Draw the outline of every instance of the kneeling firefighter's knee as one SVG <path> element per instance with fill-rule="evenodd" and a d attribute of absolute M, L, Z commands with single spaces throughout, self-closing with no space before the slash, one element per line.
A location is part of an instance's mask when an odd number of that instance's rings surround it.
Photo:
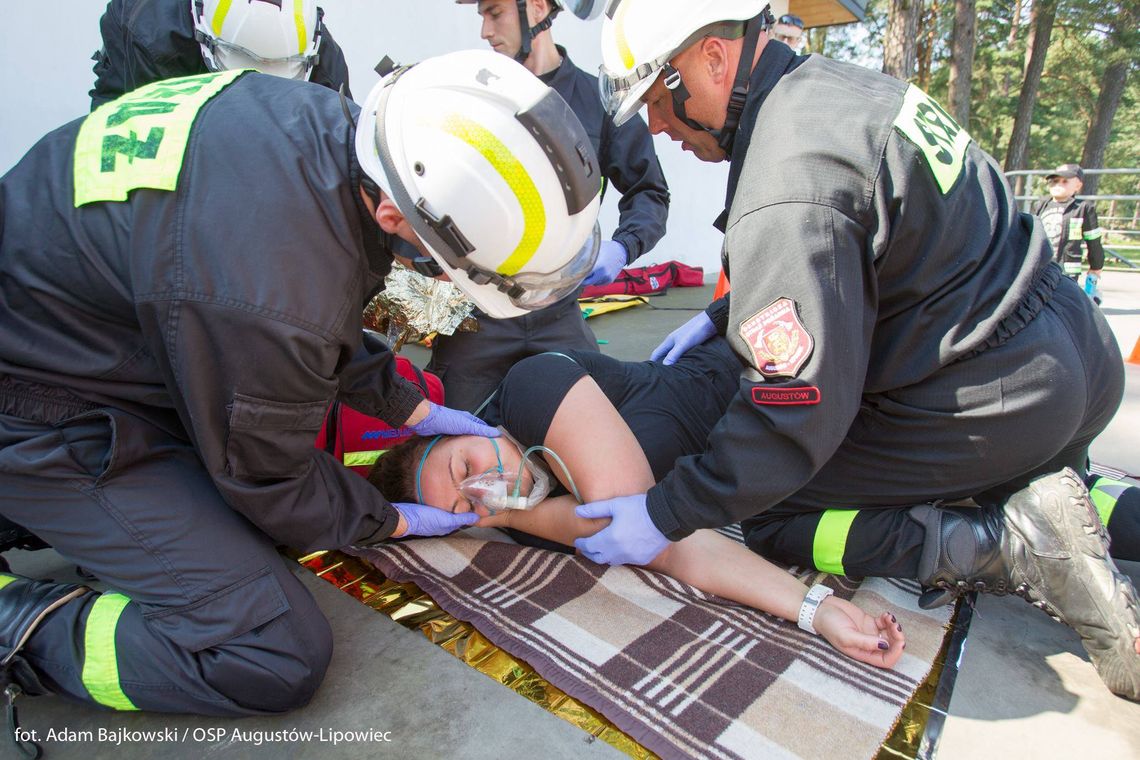
<path fill-rule="evenodd" d="M 303 618 L 290 611 L 243 635 L 203 653 L 206 677 L 214 688 L 240 706 L 253 712 L 283 712 L 302 707 L 309 702 L 324 679 L 333 649 L 331 628 L 326 620 L 320 613 Z"/>

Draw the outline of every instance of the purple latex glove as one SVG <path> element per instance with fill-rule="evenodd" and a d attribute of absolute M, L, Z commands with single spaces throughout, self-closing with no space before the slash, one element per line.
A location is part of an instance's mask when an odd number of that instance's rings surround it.
<path fill-rule="evenodd" d="M 651 354 L 651 361 L 658 361 L 663 359 L 662 363 L 666 365 L 672 365 L 687 351 L 713 337 L 716 333 L 716 329 L 712 321 L 703 311 L 672 332 L 665 339 Z"/>
<path fill-rule="evenodd" d="M 612 518 L 610 525 L 592 536 L 576 539 L 574 545 L 589 559 L 600 564 L 624 564 L 645 565 L 661 553 L 671 543 L 654 525 L 648 514 L 645 493 L 579 505 L 575 510 L 577 516 L 585 518 Z"/>
<path fill-rule="evenodd" d="M 582 286 L 601 285 L 612 283 L 628 262 L 628 252 L 624 244 L 614 240 L 606 240 L 601 242 L 598 255 L 593 270 L 582 282 Z"/>
<path fill-rule="evenodd" d="M 456 514 L 436 507 L 414 503 L 395 503 L 393 505 L 404 519 L 408 529 L 402 534 L 394 537 L 419 536 L 442 536 L 473 524 L 480 518 L 475 512 L 469 512 Z"/>
<path fill-rule="evenodd" d="M 429 402 L 430 406 L 428 415 L 418 423 L 409 427 L 418 436 L 447 435 L 476 435 L 486 437 L 499 437 L 500 431 L 495 428 L 487 425 L 481 420 L 469 413 L 434 404 Z"/>

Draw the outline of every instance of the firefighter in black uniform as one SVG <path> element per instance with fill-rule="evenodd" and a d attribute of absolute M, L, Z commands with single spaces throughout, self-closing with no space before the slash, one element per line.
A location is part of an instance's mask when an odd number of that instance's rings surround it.
<path fill-rule="evenodd" d="M 281 76 L 303 79 L 336 90 L 342 88 L 350 99 L 348 68 L 343 53 L 323 21 L 323 11 L 310 0 L 305 0 L 299 20 L 292 7 L 264 0 L 232 5 L 211 0 L 111 0 L 100 22 L 102 46 L 94 55 L 96 80 L 91 93 L 92 109 L 144 84 L 168 78 L 192 75 L 220 69 L 251 67 Z M 273 62 L 274 30 L 306 41 L 299 53 L 290 49 L 289 61 Z M 253 48 L 260 48 L 262 61 L 247 53 Z M 217 56 L 218 46 L 231 46 Z M 295 31 L 288 26 L 298 24 L 303 28 Z"/>
<path fill-rule="evenodd" d="M 388 503 L 367 482 L 313 444 L 332 398 L 398 426 L 498 435 L 468 414 L 431 404 L 395 372 L 391 353 L 382 344 L 362 346 L 361 313 L 394 261 L 380 229 L 408 237 L 407 231 L 387 222 L 395 208 L 361 167 L 376 154 L 375 118 L 361 142 L 349 118 L 357 109 L 329 90 L 256 72 L 227 71 L 148 84 L 45 136 L 0 183 L 0 514 L 32 531 L 115 590 L 107 593 L 0 573 L 0 658 L 5 694 L 56 692 L 110 708 L 235 715 L 285 711 L 306 703 L 323 677 L 331 649 L 329 625 L 274 545 L 311 549 L 373 543 L 391 536 L 443 534 L 472 521 L 428 506 Z M 560 223 L 566 207 L 557 180 L 534 182 L 556 242 L 544 256 L 553 261 L 574 238 Z M 447 86 L 471 85 L 479 71 L 505 66 L 557 99 L 516 64 L 486 51 L 478 62 L 444 67 Z M 574 146 L 588 141 L 572 116 L 547 110 L 529 117 L 536 134 L 560 134 Z M 517 148 L 529 139 L 513 108 L 500 120 L 518 132 L 502 138 Z M 598 182 L 582 181 L 587 191 L 580 216 L 597 215 Z M 439 154 L 437 133 L 420 127 L 420 149 Z M 597 247 L 587 248 L 572 289 L 590 269 Z M 530 295 L 525 286 L 510 291 L 518 299 Z M 488 243 L 470 228 L 466 238 Z M 427 112 L 418 104 L 408 120 Z"/>
<path fill-rule="evenodd" d="M 641 562 L 696 529 L 742 522 L 747 544 L 767 557 L 839 573 L 917 578 L 931 589 L 923 601 L 938 605 L 965 589 L 1020 594 L 1074 626 L 1108 688 L 1133 700 L 1140 697 L 1140 613 L 1132 586 L 1107 556 L 1107 537 L 1081 480 L 1090 441 L 1109 423 L 1121 400 L 1124 368 L 1114 338 L 1100 313 L 1054 263 L 1038 221 L 1017 211 L 1000 169 L 936 103 L 913 86 L 868 70 L 816 56 L 800 57 L 762 31 L 771 18 L 761 0 L 716 3 L 621 0 L 603 23 L 604 92 L 618 120 L 648 103 L 652 130 L 670 132 L 683 120 L 715 130 L 731 157 L 724 265 L 733 293 L 666 339 L 664 349 L 674 355 L 716 333 L 725 334 L 746 365 L 737 395 L 700 456 L 681 458 L 670 475 L 644 495 L 579 507 L 581 517 L 614 517 L 610 527 L 577 543 L 587 556 L 603 562 Z M 1125 557 L 1140 549 L 1134 513 L 1119 536 Z M 970 497 L 978 506 L 946 505 Z"/>
<path fill-rule="evenodd" d="M 646 126 L 640 119 L 617 128 L 607 116 L 598 98 L 597 78 L 574 66 L 564 48 L 555 45 L 549 26 L 563 5 L 584 18 L 591 12 L 591 2 L 553 0 L 479 0 L 477 9 L 483 20 L 482 35 L 496 52 L 515 58 L 564 98 L 586 129 L 601 165 L 604 180 L 620 193 L 618 226 L 610 240 L 603 241 L 595 270 L 583 283 L 587 285 L 611 283 L 621 269 L 652 249 L 665 233 L 669 199 L 668 188 Z M 582 317 L 575 294 L 548 308 L 523 318 L 501 319 L 482 313 L 478 314 L 479 332 L 437 337 L 428 369 L 442 377 L 449 403 L 460 409 L 474 410 L 484 401 L 518 360 L 538 353 L 564 349 L 598 350 L 595 336 Z M 463 5 L 476 0 L 456 0 Z"/>
<path fill-rule="evenodd" d="M 1089 269 L 1085 285 L 1086 291 L 1099 303 L 1099 282 L 1105 258 L 1101 240 L 1103 233 L 1098 221 L 1095 204 L 1088 200 L 1079 200 L 1075 197 L 1083 187 L 1083 168 L 1076 164 L 1063 164 L 1045 178 L 1051 197 L 1036 204 L 1032 213 L 1041 218 L 1043 227 L 1055 254 L 1055 258 L 1067 277 L 1076 280 L 1080 277 L 1087 247 Z"/>

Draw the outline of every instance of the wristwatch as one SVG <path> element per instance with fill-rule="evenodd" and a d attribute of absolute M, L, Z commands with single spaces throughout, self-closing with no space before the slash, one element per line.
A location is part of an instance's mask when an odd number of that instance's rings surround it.
<path fill-rule="evenodd" d="M 799 628 L 813 634 L 819 635 L 813 625 L 814 618 L 820 605 L 825 598 L 833 594 L 833 590 L 819 583 L 810 588 L 800 608 L 797 623 Z"/>

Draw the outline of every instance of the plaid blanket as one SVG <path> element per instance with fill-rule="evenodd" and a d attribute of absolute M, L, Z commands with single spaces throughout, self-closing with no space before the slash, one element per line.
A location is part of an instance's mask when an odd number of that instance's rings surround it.
<path fill-rule="evenodd" d="M 873 756 L 930 668 L 946 633 L 953 607 L 927 612 L 917 608 L 917 583 L 878 579 L 857 583 L 827 575 L 823 582 L 870 613 L 888 609 L 897 615 L 908 637 L 906 653 L 894 671 L 862 665 L 836 652 L 826 641 L 771 616 L 709 595 L 659 574 L 637 568 L 599 566 L 576 556 L 461 536 L 408 541 L 356 552 L 394 580 L 414 582 L 457 618 L 470 621 L 493 643 L 529 663 L 549 682 L 599 711 L 644 746 L 664 758 L 852 758 Z"/>

